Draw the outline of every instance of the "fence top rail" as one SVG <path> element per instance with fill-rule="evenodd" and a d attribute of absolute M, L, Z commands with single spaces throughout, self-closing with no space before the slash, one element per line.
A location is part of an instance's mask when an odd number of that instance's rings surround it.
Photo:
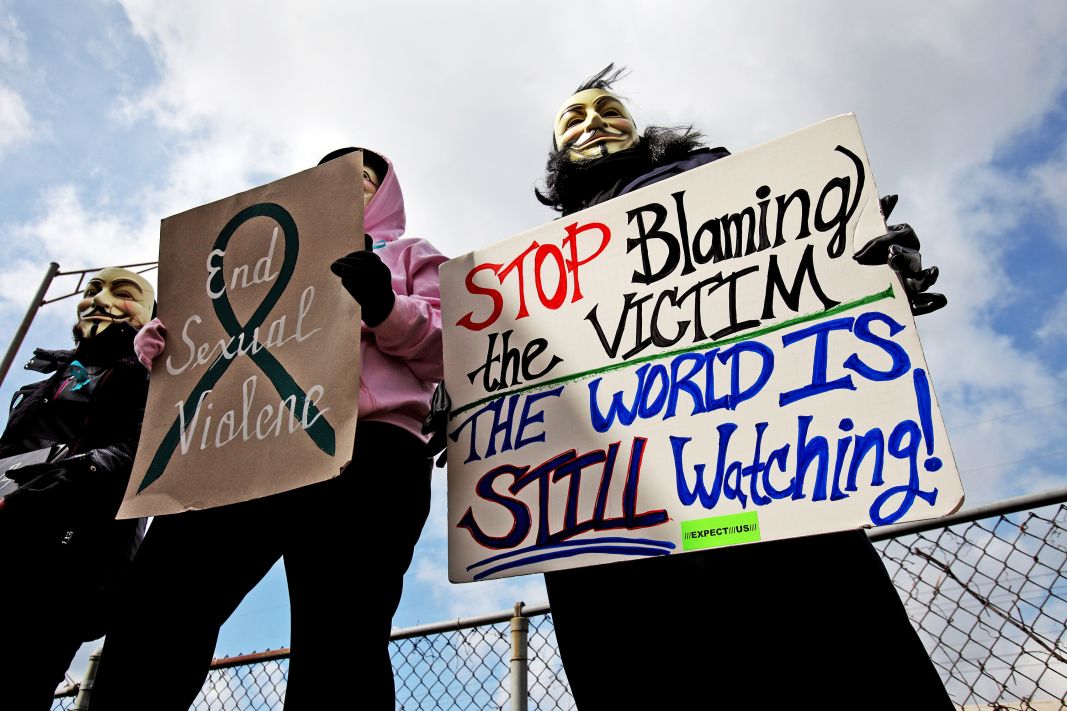
<path fill-rule="evenodd" d="M 287 647 L 274 650 L 268 650 L 246 654 L 213 659 L 209 668 L 212 670 L 223 669 L 271 661 L 286 659 L 290 656 L 290 648 Z"/>
<path fill-rule="evenodd" d="M 398 640 L 438 633 L 472 628 L 482 626 L 507 622 L 515 616 L 515 610 L 504 610 L 498 612 L 464 618 L 459 618 L 394 630 L 391 634 L 391 640 Z M 519 603 L 522 607 L 522 616 L 527 618 L 549 614 L 550 608 L 546 602 L 534 605 L 527 605 Z"/>
<path fill-rule="evenodd" d="M 56 276 L 64 276 L 95 273 L 109 267 L 104 267 L 93 267 L 68 271 L 58 271 Z M 132 269 L 137 267 L 154 266 L 159 265 L 155 260 L 148 262 L 144 262 L 119 265 L 113 268 Z"/>
<path fill-rule="evenodd" d="M 394 630 L 390 635 L 393 641 L 443 632 L 453 631 L 506 622 L 516 615 L 513 609 L 465 618 L 460 618 Z M 290 647 L 273 650 L 213 659 L 209 668 L 214 670 L 284 659 L 290 657 Z M 529 618 L 548 614 L 551 610 L 547 603 L 528 605 L 521 603 L 522 616 Z"/>
<path fill-rule="evenodd" d="M 943 517 L 908 523 L 880 527 L 868 530 L 868 536 L 873 542 L 950 526 L 1041 507 L 1061 503 L 1067 502 L 1067 486 L 1040 493 L 1016 497 L 965 510 Z"/>

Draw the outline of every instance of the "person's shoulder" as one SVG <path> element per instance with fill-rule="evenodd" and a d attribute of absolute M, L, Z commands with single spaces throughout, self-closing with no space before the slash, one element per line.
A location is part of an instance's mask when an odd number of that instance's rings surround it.
<path fill-rule="evenodd" d="M 409 258 L 424 259 L 438 259 L 445 260 L 448 258 L 440 252 L 433 244 L 426 240 L 421 238 L 417 238 L 403 237 L 390 242 L 386 243 L 384 249 L 408 255 Z"/>
<path fill-rule="evenodd" d="M 730 155 L 729 151 L 723 147 L 707 148 L 709 147 L 701 147 L 689 152 L 687 155 L 677 161 L 680 166 L 683 165 L 688 169 L 716 161 Z"/>

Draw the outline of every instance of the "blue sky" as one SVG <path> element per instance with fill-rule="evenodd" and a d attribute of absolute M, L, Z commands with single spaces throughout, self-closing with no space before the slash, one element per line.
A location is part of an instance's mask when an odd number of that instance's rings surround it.
<path fill-rule="evenodd" d="M 921 320 L 919 328 L 970 505 L 1067 484 L 1067 121 L 1067 6 L 1055 0 L 1008 7 L 996 2 L 871 4 L 865 3 L 581 3 L 551 2 L 505 7 L 505 3 L 201 2 L 0 2 L 0 333 L 12 333 L 49 261 L 70 269 L 155 259 L 160 218 L 303 169 L 336 145 L 376 146 L 393 158 L 407 198 L 409 235 L 426 237 L 453 256 L 551 220 L 531 194 L 543 168 L 553 114 L 572 86 L 613 59 L 633 70 L 620 87 L 640 125 L 694 123 L 716 144 L 740 150 L 834 115 L 856 112 L 880 191 L 902 194 L 894 217 L 917 227 L 927 264 L 939 264 L 950 307 Z M 445 573 L 444 472 L 436 472 L 435 505 L 407 581 L 397 626 L 483 613 L 545 599 L 539 576 L 461 586 L 449 585 Z M 276 568 L 224 628 L 218 651 L 230 655 L 289 643 L 284 574 Z M 18 368 L 31 346 L 65 345 L 74 307 L 69 300 L 41 312 L 0 398 L 31 379 Z"/>

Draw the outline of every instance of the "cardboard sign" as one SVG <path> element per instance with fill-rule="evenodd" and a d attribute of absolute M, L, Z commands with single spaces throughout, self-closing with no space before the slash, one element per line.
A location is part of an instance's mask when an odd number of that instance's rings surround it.
<path fill-rule="evenodd" d="M 443 265 L 446 382 L 454 404 L 449 430 L 449 571 L 456 583 L 942 516 L 960 507 L 964 496 L 910 312 L 899 281 L 888 267 L 862 267 L 851 258 L 856 248 L 886 231 L 855 117 L 842 116 L 591 208 Z"/>
<path fill-rule="evenodd" d="M 329 268 L 333 260 L 363 246 L 361 154 L 355 153 L 318 167 L 163 220 L 161 225 L 158 315 L 167 328 L 166 348 L 154 363 L 145 420 L 130 484 L 118 517 L 145 516 L 208 508 L 265 496 L 335 477 L 351 459 L 358 403 L 360 318 L 358 306 Z"/>

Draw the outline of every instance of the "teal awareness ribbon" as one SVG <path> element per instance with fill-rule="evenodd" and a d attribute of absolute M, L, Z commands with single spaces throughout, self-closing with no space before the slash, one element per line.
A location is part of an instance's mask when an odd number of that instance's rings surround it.
<path fill-rule="evenodd" d="M 72 391 L 76 391 L 88 384 L 91 380 L 89 373 L 86 367 L 77 360 L 70 362 L 69 370 L 71 374 L 71 378 L 75 383 L 71 389 Z"/>
<path fill-rule="evenodd" d="M 243 209 L 227 223 L 216 240 L 213 249 L 224 251 L 237 228 L 250 219 L 261 216 L 275 220 L 282 228 L 284 235 L 284 260 L 276 281 L 248 321 L 243 326 L 238 322 L 225 292 L 226 280 L 222 268 L 215 271 L 209 284 L 211 293 L 220 293 L 212 301 L 217 318 L 231 339 L 225 351 L 230 353 L 235 344 L 250 343 L 244 352 L 268 378 L 284 402 L 289 401 L 292 414 L 307 408 L 307 418 L 313 423 L 304 430 L 318 448 L 331 457 L 335 452 L 335 431 L 276 358 L 254 340 L 256 329 L 260 327 L 286 289 L 294 271 L 299 249 L 297 225 L 287 210 L 275 203 L 259 203 Z M 138 488 L 138 494 L 162 476 L 180 440 L 181 417 L 177 417 L 163 439 Z M 202 394 L 213 388 L 234 360 L 220 354 L 196 385 L 184 403 L 183 412 L 185 422 L 191 422 Z"/>

